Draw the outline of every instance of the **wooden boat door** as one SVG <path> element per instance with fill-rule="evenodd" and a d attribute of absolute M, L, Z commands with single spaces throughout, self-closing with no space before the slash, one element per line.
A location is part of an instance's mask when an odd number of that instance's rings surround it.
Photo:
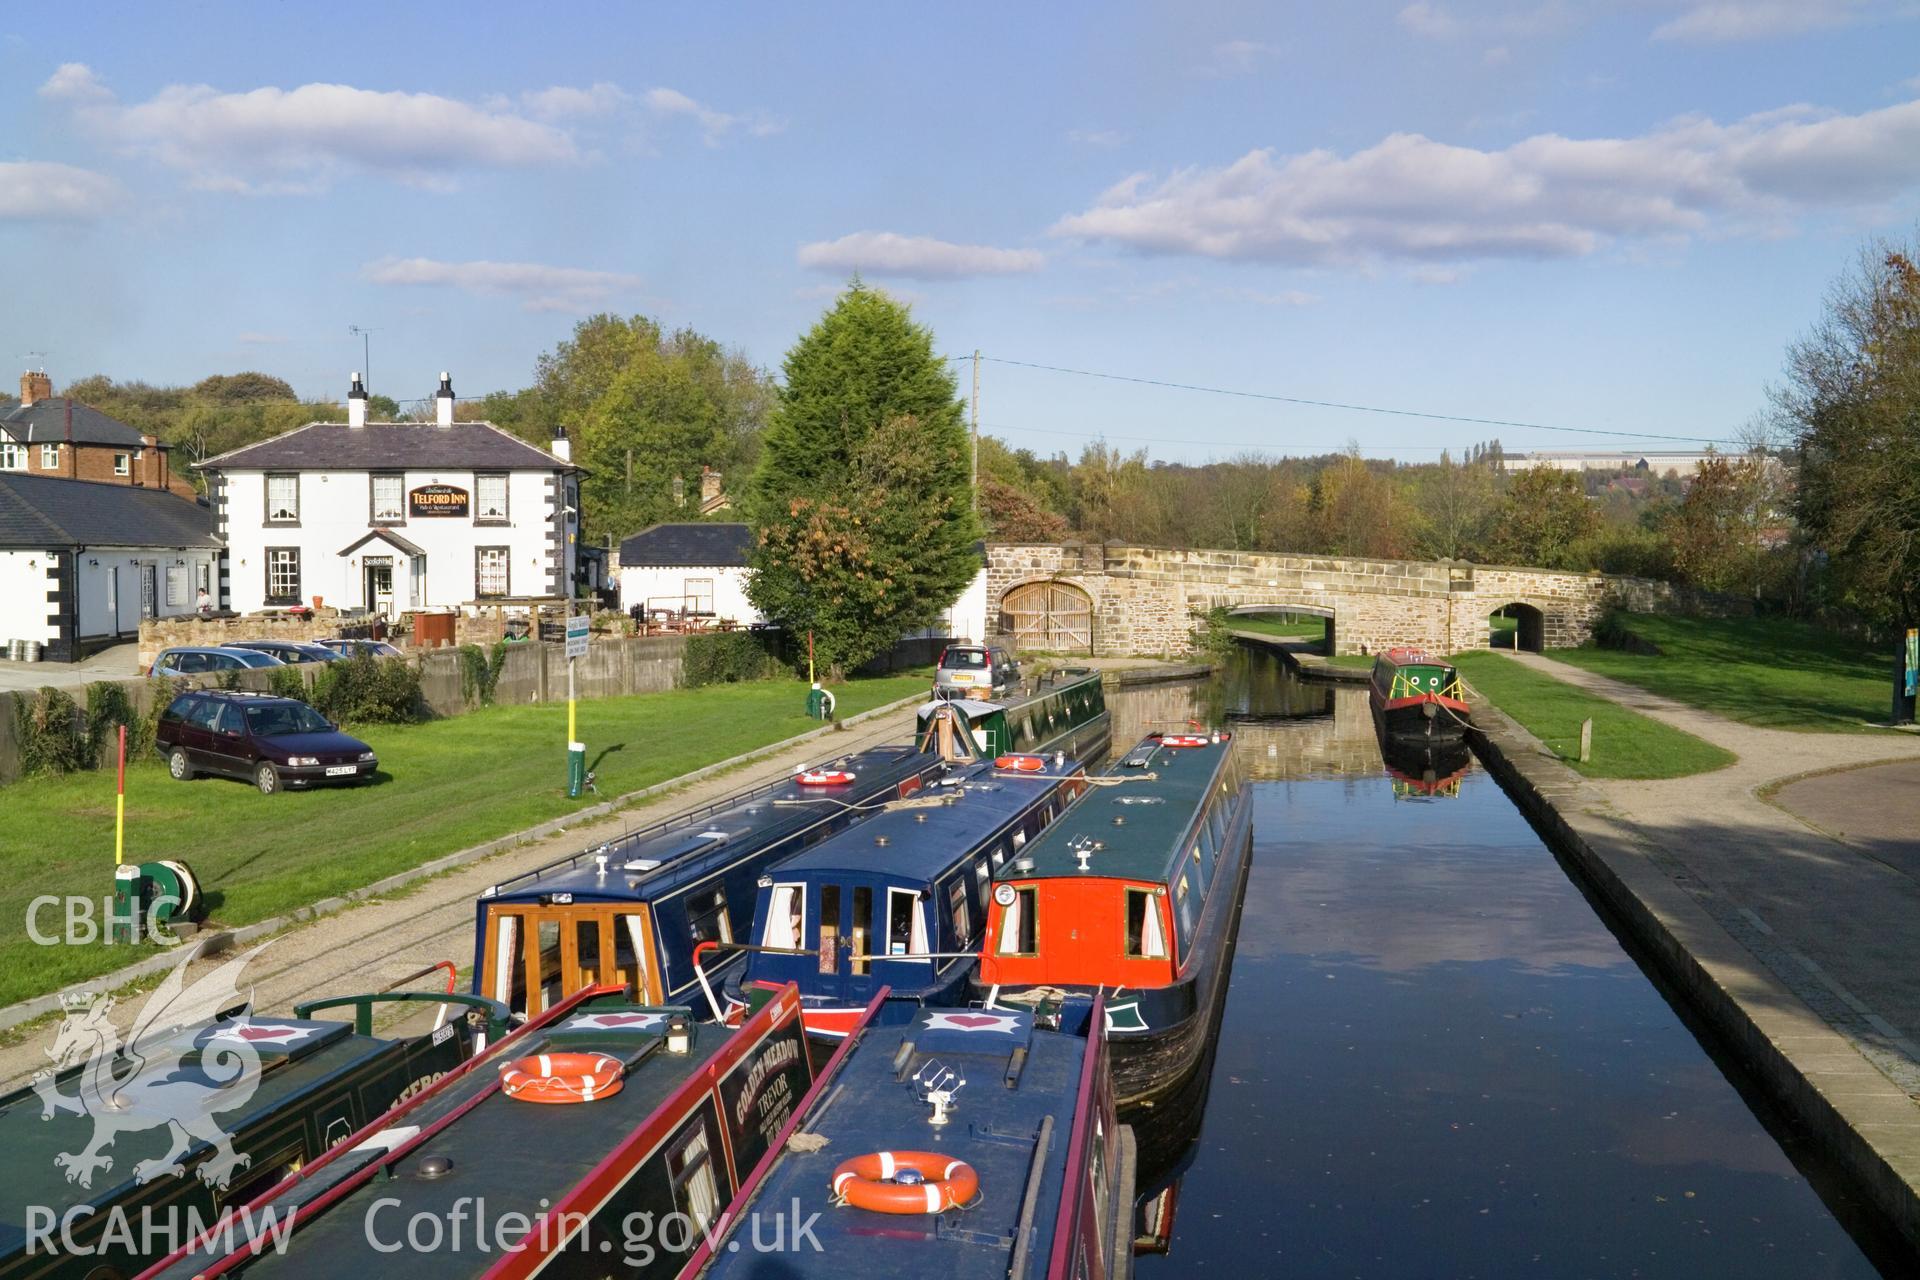
<path fill-rule="evenodd" d="M 642 905 L 628 907 L 607 905 L 502 907 L 488 911 L 482 992 L 507 1004 L 514 1015 L 534 1017 L 556 1001 L 594 981 L 615 981 L 632 984 L 640 1002 L 658 999 L 657 977 L 650 962 L 652 938 Z"/>
<path fill-rule="evenodd" d="M 643 909 L 596 905 L 565 910 L 567 920 L 561 934 L 562 995 L 566 995 L 595 984 L 617 984 L 628 987 L 637 1003 L 649 1003 L 659 998 L 648 961 L 652 954 L 651 935 Z"/>

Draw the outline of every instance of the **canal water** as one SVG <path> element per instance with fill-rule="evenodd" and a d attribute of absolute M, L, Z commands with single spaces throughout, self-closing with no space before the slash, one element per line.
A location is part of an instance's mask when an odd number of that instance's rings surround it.
<path fill-rule="evenodd" d="M 1779 1277 L 1790 1280 L 1911 1274 L 1809 1158 L 1793 1159 L 1791 1130 L 1760 1115 L 1632 956 L 1494 780 L 1468 759 L 1402 761 L 1389 773 L 1374 734 L 1363 686 L 1303 685 L 1265 655 L 1241 655 L 1209 683 L 1123 691 L 1114 700 L 1117 744 L 1188 717 L 1230 724 L 1255 783 L 1255 851 L 1231 985 L 1199 1135 L 1158 1135 L 1142 1165 L 1180 1175 L 1170 1252 L 1138 1259 L 1141 1276 L 1445 1278 L 1462 1277 Z"/>

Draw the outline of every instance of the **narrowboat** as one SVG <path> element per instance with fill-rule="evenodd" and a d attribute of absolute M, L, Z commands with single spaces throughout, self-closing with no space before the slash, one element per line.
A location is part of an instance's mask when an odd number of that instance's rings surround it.
<path fill-rule="evenodd" d="M 490 887 L 477 898 L 473 991 L 505 1003 L 516 1017 L 530 1016 L 588 986 L 618 983 L 644 1004 L 692 1004 L 700 996 L 693 951 L 703 942 L 731 943 L 749 936 L 757 881 L 768 867 L 851 825 L 867 814 L 947 774 L 947 761 L 903 743 L 860 751 L 673 817 Z M 720 964 L 738 963 L 738 952 L 721 955 Z"/>
<path fill-rule="evenodd" d="M 1022 753 L 1063 754 L 1084 761 L 1102 760 L 1111 746 L 1111 714 L 1106 706 L 1101 674 L 1086 667 L 1067 667 L 1021 684 L 1006 701 L 938 696 L 917 711 L 918 741 L 923 751 L 939 752 L 942 742 L 953 739 L 958 745 L 948 752 L 983 758 Z"/>
<path fill-rule="evenodd" d="M 1217 1026 L 1237 938 L 1252 846 L 1252 792 L 1245 785 L 1227 733 L 1151 733 L 1113 765 L 1082 802 L 994 874 L 993 901 L 975 985 L 988 1007 L 1047 1005 L 1057 1001 L 1083 1012 L 1096 991 L 1107 989 L 1105 1025 L 1121 1107 L 1149 1105 L 1172 1094 L 1194 1073 Z"/>
<path fill-rule="evenodd" d="M 1383 735 L 1380 740 L 1383 762 L 1396 799 L 1424 800 L 1457 797 L 1461 783 L 1471 766 L 1471 750 L 1463 740 L 1456 738 L 1437 738 L 1432 741 L 1397 739 Z"/>
<path fill-rule="evenodd" d="M 621 987 L 594 987 L 555 1003 L 486 1051 L 190 1240 L 142 1279 L 227 1275 L 273 1278 L 406 1275 L 413 1280 L 581 1276 L 674 1277 L 685 1273 L 701 1243 L 784 1143 L 816 1090 L 793 991 L 780 992 L 737 1030 L 697 1023 L 688 1009 L 625 1003 Z"/>
<path fill-rule="evenodd" d="M 1470 710 L 1455 667 L 1416 648 L 1393 648 L 1376 657 L 1370 680 L 1370 705 L 1382 734 L 1397 738 L 1459 738 L 1470 725 Z"/>
<path fill-rule="evenodd" d="M 832 1087 L 809 1112 L 751 1199 L 734 1216 L 699 1275 L 716 1280 L 751 1277 L 923 1276 L 970 1280 L 1120 1280 L 1132 1274 L 1134 1177 L 1132 1133 L 1116 1116 L 1099 1018 L 1084 1036 L 1042 1026 L 1032 1012 L 925 1007 L 905 1026 L 870 1026 L 841 1048 Z M 809 1247 L 766 1253 L 776 1238 L 762 1220 L 783 1215 L 813 1222 Z"/>
<path fill-rule="evenodd" d="M 953 1004 L 963 996 L 984 933 L 989 884 L 995 868 L 1021 852 L 1068 807 L 1086 786 L 1084 766 L 1063 756 L 1015 755 L 964 765 L 925 790 L 774 866 L 760 879 L 748 960 L 727 997 L 735 1010 L 749 1005 L 754 992 L 797 982 L 809 1032 L 826 1040 L 843 1036 L 882 985 L 892 989 L 884 1019 L 907 1018 L 916 1004 Z M 724 956 L 724 943 L 706 949 Z"/>
<path fill-rule="evenodd" d="M 178 1026 L 147 1018 L 150 1002 L 123 1041 L 105 1016 L 110 1001 L 71 1002 L 52 1056 L 71 1063 L 0 1099 L 0 1141 L 7 1153 L 0 1181 L 0 1277 L 89 1280 L 130 1275 L 165 1255 L 189 1230 L 197 1230 L 333 1148 L 399 1103 L 459 1068 L 479 1047 L 508 1033 L 504 1008 L 466 994 L 394 990 L 296 1005 L 291 1018 L 241 1012 Z M 434 1026 L 416 1035 L 373 1036 L 373 1007 L 423 999 L 443 1005 Z M 251 952 L 211 975 L 235 981 Z M 345 1004 L 354 1007 L 351 1020 L 314 1015 Z M 149 1001 L 177 995 L 165 985 Z"/>

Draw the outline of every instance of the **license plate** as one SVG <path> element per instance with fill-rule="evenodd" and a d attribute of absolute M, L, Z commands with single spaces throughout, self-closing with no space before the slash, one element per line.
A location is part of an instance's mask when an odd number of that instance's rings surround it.
<path fill-rule="evenodd" d="M 353 765 L 326 767 L 325 776 L 343 776 L 357 774 L 357 766 Z"/>
<path fill-rule="evenodd" d="M 954 684 L 969 684 L 973 682 L 974 678 L 971 674 L 961 673 L 954 673 L 951 678 Z"/>

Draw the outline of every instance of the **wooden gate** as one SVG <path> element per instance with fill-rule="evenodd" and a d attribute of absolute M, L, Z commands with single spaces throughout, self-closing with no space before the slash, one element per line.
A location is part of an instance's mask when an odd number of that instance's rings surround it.
<path fill-rule="evenodd" d="M 1013 637 L 1013 645 L 1018 650 L 1087 654 L 1092 653 L 1092 608 L 1089 596 L 1077 587 L 1057 582 L 1033 582 L 1013 588 L 1003 598 L 1001 609 L 1001 629 Z"/>

